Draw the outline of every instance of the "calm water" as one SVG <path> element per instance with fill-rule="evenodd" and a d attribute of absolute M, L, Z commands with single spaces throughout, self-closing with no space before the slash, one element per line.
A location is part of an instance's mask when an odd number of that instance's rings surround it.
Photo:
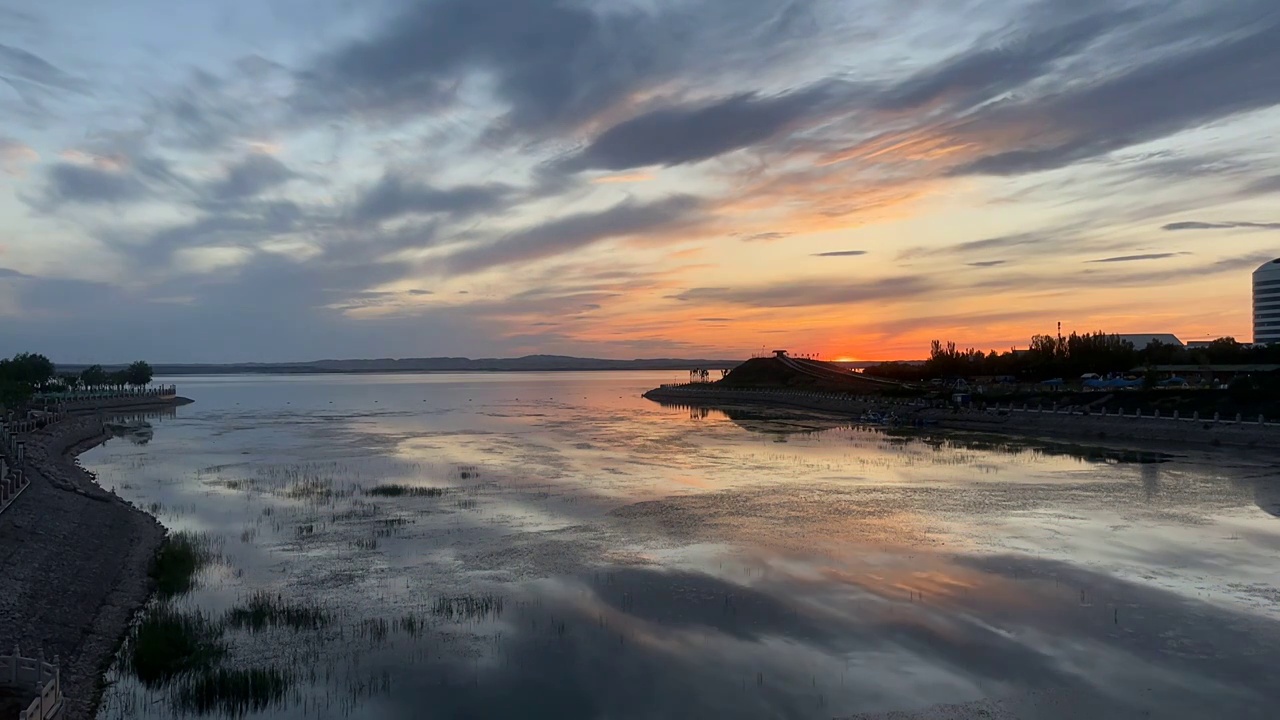
<path fill-rule="evenodd" d="M 104 485 L 156 513 L 168 527 L 209 533 L 219 539 L 223 557 L 177 605 L 219 615 L 259 590 L 322 607 L 332 620 L 320 629 L 229 630 L 229 667 L 284 669 L 291 684 L 283 697 L 249 716 L 281 718 L 833 718 L 911 710 L 949 717 L 942 703 L 1030 718 L 1275 718 L 1280 710 L 1280 481 L 1274 464 L 1223 454 L 1204 462 L 890 435 L 799 415 L 664 407 L 638 397 L 673 373 L 178 378 L 180 391 L 197 402 L 152 420 L 153 437 L 116 438 L 81 458 Z M 173 718 L 175 687 L 147 689 L 117 669 L 102 718 Z M 439 494 L 381 497 L 368 490 L 391 483 L 442 490 Z"/>

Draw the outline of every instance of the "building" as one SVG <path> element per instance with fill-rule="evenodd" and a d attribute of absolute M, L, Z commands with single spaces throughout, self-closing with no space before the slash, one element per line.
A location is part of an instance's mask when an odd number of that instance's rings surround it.
<path fill-rule="evenodd" d="M 1253 274 L 1253 340 L 1255 344 L 1267 344 L 1280 342 L 1280 258 L 1260 266 Z"/>
<path fill-rule="evenodd" d="M 1184 344 L 1176 335 L 1167 333 L 1144 333 L 1140 334 L 1119 334 L 1121 340 L 1131 343 L 1136 350 L 1145 350 L 1152 342 L 1158 342 L 1164 345 L 1178 347 L 1184 347 Z"/>

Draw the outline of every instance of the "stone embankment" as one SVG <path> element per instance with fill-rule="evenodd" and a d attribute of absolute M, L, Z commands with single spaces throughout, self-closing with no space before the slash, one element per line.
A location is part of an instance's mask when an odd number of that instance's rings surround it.
<path fill-rule="evenodd" d="M 1204 419 L 1153 414 L 1137 415 L 1135 411 L 1124 415 L 1074 412 L 1013 405 L 984 409 L 934 408 L 917 401 L 778 389 L 725 389 L 693 385 L 657 387 L 644 395 L 651 400 L 683 404 L 740 404 L 809 410 L 859 418 L 868 411 L 895 415 L 906 424 L 921 424 L 945 429 L 1049 438 L 1083 439 L 1146 443 L 1166 443 L 1242 447 L 1280 447 L 1280 423 L 1262 421 L 1258 418 Z"/>
<path fill-rule="evenodd" d="M 45 658 L 60 657 L 66 720 L 90 719 L 100 693 L 100 682 L 135 614 L 147 601 L 153 589 L 148 573 L 152 558 L 164 540 L 165 530 L 153 517 L 97 485 L 92 475 L 78 465 L 74 456 L 106 439 L 102 417 L 94 414 L 70 417 L 26 436 L 26 462 L 31 484 L 22 496 L 0 515 L 0 642 L 21 647 L 26 654 L 41 652 Z M 132 398 L 111 406 L 131 409 L 178 403 L 179 399 L 164 400 Z"/>

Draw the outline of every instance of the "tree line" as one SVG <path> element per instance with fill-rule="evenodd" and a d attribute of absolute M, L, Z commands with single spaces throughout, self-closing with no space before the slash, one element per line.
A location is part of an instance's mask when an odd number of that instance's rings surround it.
<path fill-rule="evenodd" d="M 33 394 L 45 392 L 60 392 L 82 390 L 122 389 L 126 387 L 144 387 L 152 381 L 153 373 L 151 366 L 146 361 L 137 361 L 122 369 L 107 372 L 101 365 L 92 365 L 77 373 L 58 373 L 54 364 L 45 356 L 34 353 L 20 353 L 9 359 L 0 359 L 0 404 L 7 408 L 19 407 L 29 401 Z"/>
<path fill-rule="evenodd" d="M 954 342 L 932 341 L 929 359 L 922 364 L 886 363 L 868 368 L 864 372 L 869 375 L 908 382 L 952 378 L 968 378 L 980 376 L 1007 377 L 1023 382 L 1038 382 L 1055 378 L 1074 379 L 1088 373 L 1106 374 L 1124 374 L 1158 365 L 1257 364 L 1280 364 L 1280 344 L 1257 346 L 1243 344 L 1230 337 L 1220 338 L 1203 347 L 1190 348 L 1154 341 L 1141 349 L 1118 335 L 1096 332 L 1062 337 L 1036 334 L 1026 350 L 1011 349 L 1002 353 L 992 350 L 986 353 L 972 348 L 959 349 Z"/>

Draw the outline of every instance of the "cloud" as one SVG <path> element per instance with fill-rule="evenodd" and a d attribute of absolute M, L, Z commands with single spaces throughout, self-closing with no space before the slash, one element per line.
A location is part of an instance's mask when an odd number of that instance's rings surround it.
<path fill-rule="evenodd" d="M 1058 60 L 1081 52 L 1101 36 L 1115 32 L 1141 16 L 1132 10 L 1107 10 L 1102 12 L 1058 22 L 1010 37 L 984 37 L 971 49 L 914 75 L 882 92 L 875 104 L 882 109 L 897 111 L 919 109 L 943 101 L 957 108 L 966 108 L 1005 94 L 1049 72 Z"/>
<path fill-rule="evenodd" d="M 1235 25 L 1195 44 L 1185 43 L 1145 57 L 1142 62 L 1099 82 L 1081 83 L 1049 96 L 1033 94 L 1004 103 L 996 103 L 954 126 L 960 137 L 991 140 L 991 151 L 950 171 L 954 174 L 1015 175 L 1059 168 L 1137 144 L 1149 142 L 1226 117 L 1280 104 L 1280 84 L 1258 81 L 1258 72 L 1280 65 L 1280 18 L 1260 4 L 1244 2 L 1214 11 Z"/>
<path fill-rule="evenodd" d="M 268 190 L 284 184 L 298 176 L 278 159 L 266 154 L 253 153 L 229 167 L 224 178 L 214 183 L 209 189 L 214 199 L 222 201 L 232 201 L 255 197 Z"/>
<path fill-rule="evenodd" d="M 675 231 L 689 226 L 701 218 L 702 200 L 688 195 L 676 195 L 661 200 L 645 203 L 627 201 L 600 212 L 571 215 L 513 233 L 497 241 L 473 246 L 445 258 L 444 267 L 451 273 L 470 273 L 499 266 L 542 259 L 577 250 L 606 240 L 638 235 Z"/>
<path fill-rule="evenodd" d="M 1213 230 L 1245 229 L 1266 230 L 1280 230 L 1280 222 L 1259 222 L 1237 221 L 1209 222 L 1186 221 L 1166 224 L 1161 228 L 1166 231 Z"/>
<path fill-rule="evenodd" d="M 585 4 L 546 0 L 442 0 L 414 4 L 380 26 L 375 32 L 320 56 L 299 77 L 299 88 L 291 102 L 301 115 L 404 119 L 455 106 L 459 85 L 468 78 L 483 77 L 502 108 L 500 126 L 514 132 L 535 133 L 580 126 L 608 109 L 625 104 L 638 91 L 705 66 L 739 58 L 744 63 L 776 62 L 791 39 L 812 34 L 812 29 L 788 20 L 816 3 L 812 0 L 792 0 L 784 5 L 772 0 L 714 0 L 642 10 L 639 4 Z"/>
<path fill-rule="evenodd" d="M 793 233 L 785 232 L 779 232 L 774 231 L 759 233 L 743 238 L 743 242 L 770 242 L 790 237 Z"/>
<path fill-rule="evenodd" d="M 39 154 L 32 148 L 11 138 L 0 136 L 0 173 L 16 176 L 20 176 L 24 172 L 25 166 L 39 160 Z"/>
<path fill-rule="evenodd" d="M 1114 263 L 1158 260 L 1171 258 L 1192 254 L 1188 252 L 1167 252 L 1165 253 L 1156 253 L 1140 254 L 1111 257 L 1087 261 L 1087 263 Z"/>
<path fill-rule="evenodd" d="M 813 115 L 830 102 L 832 94 L 827 86 L 818 86 L 766 97 L 753 93 L 743 93 L 720 99 L 712 103 L 688 107 L 670 107 L 652 111 L 622 122 L 606 130 L 581 152 L 564 163 L 564 168 L 569 170 L 598 169 L 617 171 L 656 165 L 673 166 L 703 161 L 732 151 L 752 146 L 775 137 Z"/>
<path fill-rule="evenodd" d="M 978 268 L 988 268 L 997 267 L 1006 264 L 1008 260 L 993 260 L 991 261 L 982 261 L 966 263 L 968 266 Z"/>
<path fill-rule="evenodd" d="M 849 257 L 862 256 L 868 254 L 868 252 L 863 250 L 847 250 L 843 251 L 835 251 L 816 253 L 811 256 L 815 257 Z"/>
<path fill-rule="evenodd" d="M 1034 246 L 1043 247 L 1056 247 L 1076 239 L 1076 234 L 1080 226 L 1071 226 L 1016 233 L 960 243 L 940 248 L 913 247 L 905 249 L 898 254 L 898 260 L 912 259 L 935 254 L 966 254 L 991 250 L 1004 250 Z"/>
<path fill-rule="evenodd" d="M 834 280 L 798 283 L 794 282 L 736 288 L 722 287 L 705 287 L 689 289 L 673 297 L 678 300 L 697 303 L 720 303 L 760 308 L 777 308 L 851 305 L 865 302 L 898 300 L 922 296 L 935 286 L 926 279 L 918 276 L 881 278 L 867 281 Z"/>
<path fill-rule="evenodd" d="M 168 249 L 213 243 L 255 243 L 298 229 L 306 219 L 303 209 L 289 200 L 224 208 L 197 220 L 168 227 L 153 233 L 149 237 L 150 245 L 144 252 L 151 253 L 159 249 Z"/>
<path fill-rule="evenodd" d="M 30 52 L 0 43 L 0 79 L 9 81 L 12 86 L 21 83 L 30 83 L 48 88 L 79 93 L 88 92 L 88 83 L 64 72 L 42 58 Z"/>
<path fill-rule="evenodd" d="M 467 185 L 441 189 L 388 172 L 377 184 L 366 190 L 357 202 L 352 214 L 358 222 L 378 222 L 410 214 L 445 214 L 462 217 L 498 210 L 512 197 L 514 189 L 506 184 Z"/>
<path fill-rule="evenodd" d="M 130 170 L 118 171 L 71 163 L 59 162 L 51 166 L 48 171 L 48 182 L 43 198 L 43 204 L 48 208 L 64 203 L 95 204 L 122 204 L 138 201 L 150 195 L 148 188 Z"/>

